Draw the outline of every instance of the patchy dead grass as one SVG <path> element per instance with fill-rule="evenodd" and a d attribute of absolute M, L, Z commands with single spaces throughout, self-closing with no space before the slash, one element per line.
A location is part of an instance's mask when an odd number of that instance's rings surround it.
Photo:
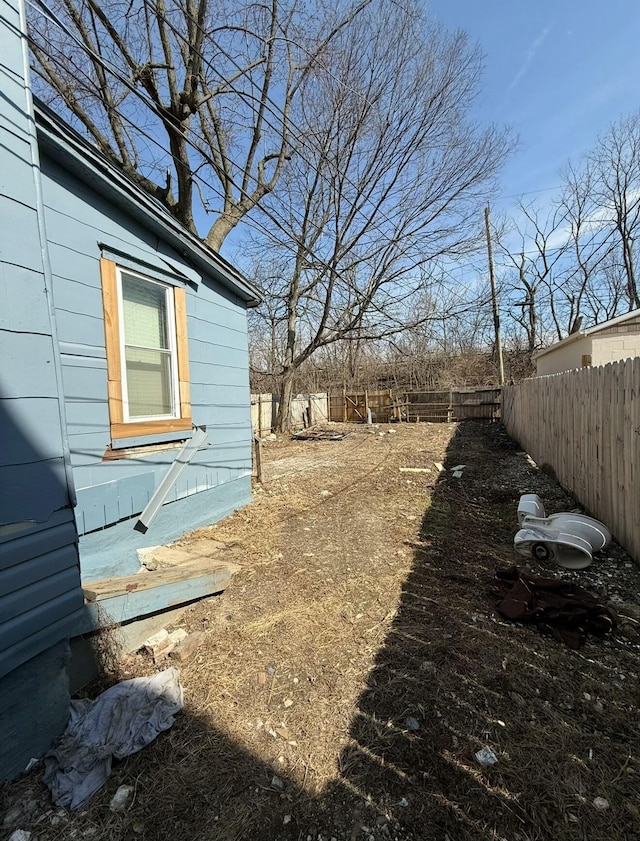
<path fill-rule="evenodd" d="M 574 505 L 550 478 L 531 467 L 497 425 L 469 422 L 462 425 L 407 425 L 371 433 L 360 427 L 340 442 L 280 442 L 265 447 L 268 481 L 251 506 L 188 539 L 224 540 L 241 569 L 226 594 L 193 605 L 182 624 L 206 632 L 205 644 L 181 672 L 187 706 L 170 731 L 138 755 L 118 765 L 108 784 L 82 815 L 54 817 L 35 772 L 3 791 L 6 804 L 33 791 L 43 804 L 37 817 L 21 826 L 45 841 L 64 838 L 232 840 L 305 839 L 434 839 L 454 841 L 636 841 L 640 836 L 639 790 L 638 645 L 631 639 L 589 640 L 580 651 L 570 651 L 531 628 L 509 624 L 498 618 L 488 586 L 497 565 L 513 563 L 516 500 L 522 492 L 539 492 L 552 511 Z M 611 599 L 638 602 L 640 575 L 622 551 L 616 548 L 577 578 L 586 588 Z M 107 802 L 123 781 L 136 786 L 136 800 L 125 815 L 110 814 Z M 433 462 L 467 465 L 460 482 L 437 472 Z M 140 656 L 124 665 L 130 674 L 149 672 L 152 663 Z M 499 760 L 491 767 L 479 765 L 475 752 L 489 746 Z M 400 466 L 428 468 L 430 473 L 401 473 Z M 606 810 L 593 805 L 596 798 L 607 800 Z"/>

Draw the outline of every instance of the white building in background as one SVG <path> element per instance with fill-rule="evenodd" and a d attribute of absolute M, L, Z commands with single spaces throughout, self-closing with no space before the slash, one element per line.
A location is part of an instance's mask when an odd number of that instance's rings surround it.
<path fill-rule="evenodd" d="M 590 366 L 600 366 L 634 357 L 640 356 L 640 309 L 625 314 L 585 330 L 580 330 L 536 353 L 533 358 L 536 364 L 536 374 L 540 376 L 558 373 L 563 371 Z"/>

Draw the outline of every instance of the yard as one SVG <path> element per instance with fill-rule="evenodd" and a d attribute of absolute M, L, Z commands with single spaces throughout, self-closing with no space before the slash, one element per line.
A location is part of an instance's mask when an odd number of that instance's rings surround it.
<path fill-rule="evenodd" d="M 520 493 L 538 492 L 551 512 L 575 506 L 554 481 L 531 465 L 498 424 L 469 421 L 459 424 L 403 424 L 372 429 L 352 425 L 343 441 L 276 441 L 264 445 L 267 480 L 250 507 L 187 540 L 223 540 L 239 570 L 225 594 L 193 605 L 183 616 L 180 626 L 207 632 L 199 652 L 181 668 L 186 707 L 172 728 L 140 753 L 117 765 L 107 785 L 82 813 L 65 813 L 51 805 L 38 768 L 0 793 L 0 805 L 15 815 L 2 829 L 7 838 L 17 826 L 33 833 L 31 841 L 92 838 L 206 841 L 256 840 L 336 841 L 433 839 L 437 841 L 637 841 L 640 835 L 639 623 L 624 618 L 610 639 L 591 638 L 576 652 L 528 627 L 507 623 L 498 616 L 489 586 L 497 567 L 515 563 L 512 545 Z M 569 574 L 587 589 L 640 618 L 640 569 L 615 545 L 587 571 Z M 123 782 L 136 787 L 132 806 L 123 815 L 110 812 L 109 800 Z M 118 678 L 150 673 L 156 666 L 141 653 L 121 663 Z M 484 767 L 474 755 L 486 746 L 495 753 L 498 763 Z M 460 480 L 435 467 L 466 464 Z"/>

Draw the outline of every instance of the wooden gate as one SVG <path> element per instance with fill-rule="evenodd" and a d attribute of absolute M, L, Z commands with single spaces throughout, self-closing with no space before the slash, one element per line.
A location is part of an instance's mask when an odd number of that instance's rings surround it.
<path fill-rule="evenodd" d="M 373 392 L 366 391 L 358 393 L 348 393 L 344 391 L 340 394 L 332 394 L 330 400 L 330 420 L 337 422 L 343 422 L 366 423 L 368 418 L 368 411 L 370 411 L 373 423 L 387 423 L 396 418 L 396 406 L 391 389 L 383 391 Z"/>

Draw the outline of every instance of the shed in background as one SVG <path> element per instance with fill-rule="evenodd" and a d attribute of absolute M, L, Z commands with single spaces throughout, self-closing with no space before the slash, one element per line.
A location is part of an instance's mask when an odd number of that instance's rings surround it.
<path fill-rule="evenodd" d="M 533 357 L 536 364 L 536 375 L 541 376 L 589 366 L 599 366 L 640 356 L 640 310 L 634 310 L 630 312 L 590 328 L 578 331 L 538 352 Z"/>

